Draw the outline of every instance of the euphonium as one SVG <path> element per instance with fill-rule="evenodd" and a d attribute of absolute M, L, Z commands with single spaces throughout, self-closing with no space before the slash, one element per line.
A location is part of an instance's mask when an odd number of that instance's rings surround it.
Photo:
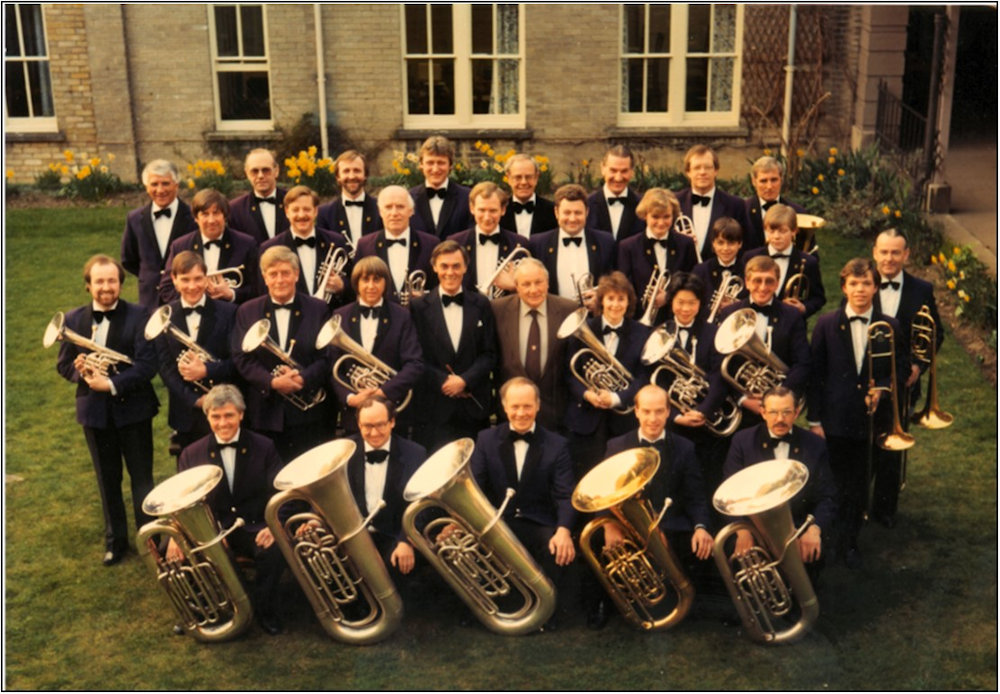
<path fill-rule="evenodd" d="M 223 469 L 214 465 L 200 465 L 174 475 L 154 488 L 143 501 L 143 511 L 158 518 L 143 525 L 137 533 L 137 544 L 141 557 L 153 571 L 170 600 L 186 632 L 199 641 L 214 642 L 235 638 L 250 626 L 253 614 L 251 602 L 241 580 L 239 571 L 223 540 L 233 530 L 244 524 L 239 518 L 230 529 L 220 533 L 217 523 L 205 499 L 223 477 Z M 183 559 L 171 560 L 159 552 L 155 538 L 163 535 L 175 542 L 183 554 Z"/>
<path fill-rule="evenodd" d="M 771 388 L 781 384 L 788 372 L 788 367 L 756 336 L 756 312 L 750 308 L 736 310 L 720 324 L 716 334 L 715 343 L 716 351 L 726 356 L 721 365 L 721 372 L 724 379 L 746 396 L 758 398 Z M 734 373 L 730 373 L 729 366 L 734 356 L 742 356 L 743 360 Z"/>
<path fill-rule="evenodd" d="M 657 294 L 666 288 L 670 279 L 670 273 L 666 270 L 661 270 L 658 266 L 654 266 L 652 273 L 643 292 L 640 303 L 642 307 L 642 315 L 637 321 L 646 326 L 651 328 L 654 323 L 658 309 L 655 304 Z"/>
<path fill-rule="evenodd" d="M 203 362 L 207 363 L 217 361 L 209 352 L 199 345 L 184 332 L 170 322 L 172 310 L 168 304 L 156 310 L 147 321 L 144 332 L 145 340 L 151 341 L 165 332 L 186 348 L 177 356 L 177 362 L 180 363 L 188 359 L 191 354 L 196 356 Z M 206 393 L 211 389 L 210 385 L 198 380 L 191 383 Z"/>
<path fill-rule="evenodd" d="M 575 310 L 564 319 L 557 332 L 558 339 L 565 339 L 574 336 L 589 347 L 577 351 L 570 360 L 569 367 L 571 372 L 576 379 L 588 388 L 596 391 L 603 390 L 614 392 L 627 389 L 633 380 L 633 376 L 605 347 L 603 343 L 593 332 L 586 323 L 589 313 L 587 309 L 582 307 Z M 632 410 L 632 406 L 614 408 L 615 413 L 626 414 Z M 576 364 L 579 359 L 587 359 L 582 372 L 577 369 Z"/>
<path fill-rule="evenodd" d="M 414 295 L 418 296 L 424 294 L 427 278 L 426 273 L 422 270 L 417 269 L 407 274 L 403 287 L 399 293 L 399 301 L 401 306 L 408 307 L 411 299 Z"/>
<path fill-rule="evenodd" d="M 331 276 L 341 273 L 346 266 L 350 259 L 349 253 L 342 248 L 331 244 L 323 261 L 317 271 L 317 275 L 319 276 L 313 296 L 322 300 L 328 303 L 331 299 L 334 293 L 327 290 L 326 286 Z"/>
<path fill-rule="evenodd" d="M 891 431 L 878 436 L 877 444 L 885 450 L 896 451 L 906 450 L 915 444 L 915 438 L 903 430 L 899 416 L 898 401 L 898 386 L 895 353 L 894 332 L 892 326 L 887 321 L 877 321 L 868 326 L 868 344 L 867 356 L 869 377 L 874 381 L 876 359 L 889 358 L 889 386 L 872 386 L 869 390 L 869 396 L 878 391 L 890 391 L 893 422 Z M 888 346 L 879 351 L 875 343 L 881 343 Z M 874 406 L 869 411 L 870 417 L 874 417 Z"/>
<path fill-rule="evenodd" d="M 798 272 L 787 278 L 784 293 L 784 298 L 802 301 L 808 297 L 810 287 L 808 278 L 804 272 L 806 264 L 806 258 L 803 256 Z"/>
<path fill-rule="evenodd" d="M 740 520 L 725 526 L 715 538 L 714 557 L 745 628 L 751 639 L 768 644 L 789 643 L 803 636 L 812 626 L 819 614 L 818 602 L 799 552 L 797 540 L 814 520 L 810 515 L 798 530 L 794 526 L 789 501 L 808 481 L 808 470 L 801 462 L 786 459 L 762 462 L 739 471 L 720 485 L 713 498 L 714 507 L 725 515 L 750 518 L 750 523 Z M 751 532 L 755 546 L 741 556 L 727 557 L 726 541 L 740 530 Z M 799 620 L 781 631 L 777 620 L 789 615 L 797 604 L 799 612 Z"/>
<path fill-rule="evenodd" d="M 475 447 L 473 441 L 465 438 L 447 444 L 426 460 L 410 479 L 404 491 L 404 498 L 411 502 L 404 514 L 402 524 L 407 537 L 449 584 L 459 597 L 489 630 L 505 635 L 518 635 L 536 631 L 551 617 L 556 605 L 555 587 L 502 519 L 503 511 L 514 492 L 509 489 L 506 500 L 499 510 L 494 508 L 474 480 L 467 464 Z M 421 530 L 417 528 L 418 516 L 424 511 L 433 507 L 443 508 L 447 515 L 428 521 Z"/>
<path fill-rule="evenodd" d="M 220 278 L 232 289 L 236 289 L 241 287 L 243 283 L 243 271 L 245 266 L 241 264 L 238 266 L 220 269 L 211 273 L 207 273 L 206 277 L 209 279 Z M 233 277 L 227 277 L 227 275 L 236 275 Z"/>
<path fill-rule="evenodd" d="M 331 345 L 344 352 L 333 365 L 332 372 L 333 378 L 344 387 L 355 393 L 368 388 L 380 388 L 383 384 L 396 375 L 397 371 L 366 351 L 361 345 L 347 335 L 341 326 L 341 317 L 335 314 L 322 327 L 317 337 L 316 349 L 323 349 Z M 404 399 L 396 408 L 397 412 L 407 408 L 413 393 L 409 391 Z"/>
<path fill-rule="evenodd" d="M 694 596 L 694 589 L 658 526 L 672 500 L 668 498 L 659 514 L 654 516 L 650 502 L 643 497 L 643 490 L 659 468 L 660 455 L 654 448 L 644 447 L 627 450 L 604 460 L 582 478 L 573 493 L 572 504 L 579 512 L 594 513 L 609 510 L 614 516 L 602 515 L 589 522 L 580 535 L 580 550 L 625 619 L 635 626 L 647 630 L 671 628 L 680 622 L 690 610 Z M 623 528 L 625 539 L 619 547 L 604 547 L 599 556 L 592 546 L 593 534 L 616 520 Z M 677 600 L 669 600 L 668 582 Z"/>
<path fill-rule="evenodd" d="M 367 528 L 378 509 L 367 518 L 363 518 L 353 496 L 347 474 L 348 461 L 356 450 L 356 444 L 348 440 L 334 440 L 316 447 L 299 456 L 280 470 L 273 483 L 279 492 L 270 499 L 265 510 L 265 519 L 292 572 L 309 600 L 324 630 L 334 639 L 357 645 L 371 644 L 386 638 L 400 625 L 403 608 L 402 601 Z M 291 502 L 306 502 L 311 508 L 282 520 L 281 508 Z"/>
<path fill-rule="evenodd" d="M 711 307 L 707 322 L 714 324 L 718 311 L 722 308 L 738 300 L 740 294 L 744 287 L 743 280 L 728 270 L 724 270 L 722 276 L 719 288 L 715 290 L 710 303 Z"/>
<path fill-rule="evenodd" d="M 110 372 L 117 369 L 118 364 L 133 364 L 132 360 L 128 356 L 101 345 L 91 339 L 86 338 L 65 326 L 65 317 L 63 312 L 57 312 L 50 321 L 43 336 L 43 347 L 48 348 L 58 341 L 66 341 L 91 351 L 84 356 L 85 361 L 84 368 L 85 374 L 97 374 L 105 376 Z"/>
<path fill-rule="evenodd" d="M 498 298 L 504 294 L 504 290 L 498 288 L 493 284 L 499 275 L 511 268 L 515 268 L 522 258 L 530 257 L 530 252 L 524 246 L 517 246 L 505 257 L 499 261 L 496 269 L 492 276 L 486 282 L 480 283 L 477 287 L 478 291 L 489 299 L 493 299 Z"/>
<path fill-rule="evenodd" d="M 651 373 L 650 382 L 657 386 L 660 373 L 665 371 L 673 375 L 673 380 L 666 389 L 670 403 L 682 413 L 697 409 L 708 395 L 710 387 L 706 374 L 677 342 L 677 337 L 662 326 L 652 332 L 645 344 L 641 358 L 645 365 L 661 364 Z M 740 406 L 731 396 L 727 396 L 721 408 L 713 412 L 710 417 L 706 417 L 705 428 L 719 436 L 730 436 L 740 425 L 742 414 Z"/>
<path fill-rule="evenodd" d="M 244 336 L 241 345 L 242 352 L 247 353 L 261 347 L 275 355 L 283 364 L 293 369 L 300 371 L 304 369 L 291 357 L 295 342 L 294 338 L 290 341 L 288 352 L 283 351 L 280 347 L 269 335 L 270 327 L 270 319 L 263 318 L 252 324 Z M 305 411 L 325 400 L 326 392 L 321 387 L 309 399 L 299 393 L 281 394 L 285 399 L 298 409 Z M 279 364 L 272 372 L 276 377 L 282 368 Z"/>
<path fill-rule="evenodd" d="M 914 316 L 911 325 L 911 352 L 913 359 L 929 365 L 928 392 L 924 408 L 914 416 L 920 425 L 930 429 L 938 429 L 950 426 L 954 420 L 953 414 L 941 410 L 938 400 L 936 369 L 937 338 L 936 323 L 928 306 L 923 305 Z"/>

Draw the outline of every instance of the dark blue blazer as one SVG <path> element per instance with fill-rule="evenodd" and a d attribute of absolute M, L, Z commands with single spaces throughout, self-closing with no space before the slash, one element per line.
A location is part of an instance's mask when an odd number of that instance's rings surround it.
<path fill-rule="evenodd" d="M 694 443 L 667 430 L 665 438 L 653 447 L 660 453 L 660 465 L 645 489 L 643 496 L 651 502 L 655 514 L 660 512 L 667 496 L 673 501 L 661 523 L 661 529 L 670 532 L 693 532 L 695 526 L 702 525 L 708 532 L 712 531 L 707 495 L 699 465 L 695 456 Z M 637 429 L 610 440 L 607 445 L 606 457 L 640 446 Z"/>
<path fill-rule="evenodd" d="M 489 277 L 478 278 L 476 251 L 479 245 L 475 225 L 474 227 L 450 236 L 446 239 L 454 241 L 464 248 L 469 257 L 469 265 L 463 280 L 463 289 L 468 290 L 476 290 L 480 281 L 485 282 Z M 500 234 L 498 261 L 502 261 L 506 257 L 517 247 L 528 245 L 527 240 L 516 233 L 501 227 L 495 232 Z"/>
<path fill-rule="evenodd" d="M 698 316 L 692 326 L 694 345 L 694 362 L 705 373 L 709 386 L 707 394 L 695 409 L 710 419 L 722 403 L 728 393 L 728 386 L 721 376 L 720 368 L 723 357 L 716 351 L 714 345 L 717 326 L 706 322 L 703 316 Z M 665 371 L 658 375 L 657 384 L 668 390 L 674 379 Z M 671 318 L 665 322 L 666 330 L 676 334 L 677 328 L 675 320 Z M 669 419 L 672 423 L 682 413 L 677 407 L 671 406 Z M 650 377 L 660 363 L 649 366 Z"/>
<path fill-rule="evenodd" d="M 438 287 L 427 294 L 411 301 L 410 310 L 423 354 L 424 370 L 420 386 L 415 396 L 419 413 L 432 422 L 458 419 L 475 423 L 487 419 L 493 411 L 491 375 L 498 361 L 498 348 L 495 319 L 489 301 L 476 291 L 464 291 L 463 319 L 458 351 L 454 349 L 446 325 Z M 482 410 L 470 399 L 448 397 L 441 393 L 441 387 L 449 375 L 448 366 L 466 382 L 466 389 L 482 406 Z"/>
<path fill-rule="evenodd" d="M 351 241 L 352 246 L 356 244 L 361 236 L 376 232 L 383 227 L 377 204 L 377 199 L 366 192 L 362 208 L 362 228 L 358 230 L 350 230 L 345 207 L 341 196 L 337 196 L 331 201 L 320 206 L 316 223 L 316 227 L 336 231 Z"/>
<path fill-rule="evenodd" d="M 715 221 L 722 217 L 731 217 L 739 223 L 744 232 L 744 238 L 743 249 L 754 247 L 748 246 L 746 241 L 750 224 L 743 199 L 725 192 L 716 187 L 712 200 L 710 218 L 708 228 L 710 230 Z M 675 193 L 683 214 L 693 219 L 691 199 L 692 191 L 689 187 Z M 700 251 L 700 257 L 703 261 L 715 255 L 714 250 L 708 240 L 708 233 Z"/>
<path fill-rule="evenodd" d="M 411 218 L 411 229 L 421 231 L 436 236 L 439 240 L 443 240 L 470 227 L 473 223 L 469 205 L 469 195 L 470 189 L 453 181 L 449 180 L 445 199 L 439 217 L 438 225 L 434 224 L 425 184 L 421 184 L 410 189 L 410 194 L 414 201 L 415 214 Z"/>
<path fill-rule="evenodd" d="M 564 527 L 572 530 L 576 512 L 570 501 L 575 482 L 572 471 L 572 466 L 567 440 L 536 423 L 534 440 L 528 447 L 520 481 L 517 477 L 513 443 L 510 437 L 509 424 L 503 423 L 480 432 L 470 462 L 470 468 L 477 483 L 493 505 L 499 508 L 509 487 L 517 491 L 504 512 L 504 519 L 521 518 L 546 527 Z"/>
<path fill-rule="evenodd" d="M 432 271 L 430 259 L 433 250 L 440 241 L 434 236 L 416 230 L 411 226 L 410 230 L 408 274 L 418 270 L 425 272 L 427 276 L 427 289 L 433 288 L 436 284 L 436 274 Z M 389 265 L 385 231 L 381 230 L 376 233 L 363 236 L 356 244 L 357 249 L 354 262 L 366 256 L 377 256 Z M 391 281 L 386 292 L 386 298 L 395 303 L 399 304 L 399 294 Z"/>
<path fill-rule="evenodd" d="M 809 473 L 807 484 L 791 500 L 792 516 L 798 527 L 811 512 L 817 524 L 825 533 L 831 531 L 836 515 L 836 484 L 831 471 L 826 443 L 821 437 L 797 426 L 793 426 L 790 435 L 788 458 L 804 463 Z M 761 423 L 753 427 L 737 432 L 732 438 L 723 469 L 723 479 L 727 479 L 746 467 L 775 458 L 766 424 Z"/>
<path fill-rule="evenodd" d="M 241 304 L 258 295 L 259 259 L 258 243 L 250 236 L 227 226 L 220 238 L 222 245 L 219 256 L 219 269 L 223 269 L 243 265 L 243 285 L 235 290 L 234 303 Z M 194 231 L 178 239 L 171 244 L 167 264 L 169 269 L 175 256 L 186 249 L 204 255 L 201 235 L 201 231 Z M 160 283 L 160 300 L 165 304 L 177 299 L 179 295 L 174 288 L 170 272 L 165 272 Z"/>
<path fill-rule="evenodd" d="M 350 248 L 346 240 L 340 233 L 316 226 L 315 230 L 317 239 L 316 254 L 316 270 L 313 284 L 319 282 L 321 278 L 320 273 L 321 267 L 331 247 L 342 248 L 349 253 Z M 350 283 L 350 278 L 353 262 L 349 260 L 343 271 L 345 288 L 340 295 L 334 295 L 329 302 L 331 306 L 337 307 L 350 302 L 354 298 Z M 290 230 L 286 230 L 260 246 L 261 255 L 268 249 L 277 245 L 285 246 L 291 250 L 296 251 L 293 234 Z M 297 293 L 305 294 L 308 290 L 304 276 L 301 271 L 296 286 Z M 267 291 L 264 283 L 262 274 L 258 273 L 258 294 L 263 294 Z"/>
<path fill-rule="evenodd" d="M 535 208 L 531 216 L 530 236 L 533 237 L 537 234 L 550 230 L 558 226 L 553 202 L 536 194 L 535 199 Z M 513 197 L 508 203 L 506 210 L 500 221 L 500 228 L 517 230 L 516 215 L 513 209 Z"/>
<path fill-rule="evenodd" d="M 159 373 L 169 393 L 168 422 L 170 427 L 180 432 L 192 431 L 198 422 L 205 423 L 205 414 L 194 404 L 205 392 L 181 376 L 177 367 L 177 359 L 186 348 L 179 341 L 164 333 L 157 337 L 154 341 L 159 362 Z M 207 375 L 203 382 L 209 387 L 224 383 L 235 383 L 238 375 L 230 354 L 230 343 L 237 309 L 236 305 L 206 297 L 206 301 L 201 318 L 196 343 L 214 357 L 215 361 L 206 362 Z M 183 333 L 187 334 L 187 324 L 182 312 L 180 300 L 176 300 L 171 303 L 171 323 Z"/>
<path fill-rule="evenodd" d="M 610 233 L 599 229 L 585 228 L 583 232 L 583 242 L 587 250 L 588 270 L 593 275 L 595 287 L 599 278 L 615 269 L 615 242 Z M 549 272 L 549 292 L 559 294 L 558 277 L 558 267 L 560 247 L 559 238 L 559 229 L 555 228 L 547 232 L 532 236 L 527 245 L 532 256 L 540 260 Z"/>
<path fill-rule="evenodd" d="M 134 363 L 120 365 L 117 373 L 109 374 L 117 394 L 92 391 L 74 367 L 74 361 L 78 354 L 90 352 L 67 341 L 61 343 L 57 363 L 57 371 L 67 380 L 78 385 L 75 398 L 77 422 L 86 427 L 104 429 L 139 423 L 153 418 L 158 413 L 159 403 L 151 383 L 157 369 L 157 360 L 154 345 L 144 339 L 144 330 L 148 315 L 142 307 L 119 299 L 108 333 L 106 346 L 129 357 Z M 93 317 L 92 303 L 65 313 L 65 327 L 89 339 L 92 333 Z"/>
<path fill-rule="evenodd" d="M 720 268 L 718 258 L 714 256 L 694 266 L 691 273 L 701 280 L 704 286 L 704 292 L 702 298 L 702 310 L 707 317 L 711 309 L 711 302 L 714 294 L 721 284 L 724 271 L 727 270 L 732 273 L 742 281 L 745 275 L 745 269 L 743 261 L 738 257 L 730 268 Z"/>
<path fill-rule="evenodd" d="M 403 496 L 403 492 L 410 478 L 428 457 L 425 448 L 394 433 L 390 440 L 389 456 L 385 462 L 388 466 L 383 496 L 386 506 L 376 514 L 372 522 L 376 531 L 400 541 L 407 540 L 401 524 L 403 514 L 408 505 Z M 374 509 L 367 509 L 365 490 L 365 454 L 364 441 L 359 433 L 346 437 L 357 445 L 355 452 L 349 460 L 347 469 L 348 479 L 354 498 L 364 518 Z"/>
<path fill-rule="evenodd" d="M 258 245 L 270 240 L 259 207 L 255 200 L 254 193 L 251 191 L 230 201 L 230 213 L 227 221 L 231 227 L 253 237 Z M 288 230 L 290 225 L 283 208 L 283 200 L 287 190 L 278 187 L 275 194 L 276 199 L 275 236 L 284 231 Z"/>
<path fill-rule="evenodd" d="M 158 289 L 164 270 L 169 278 L 169 266 L 161 254 L 156 238 L 152 220 L 151 202 L 141 208 L 129 211 L 121 243 L 121 262 L 126 271 L 138 276 L 139 304 L 151 311 L 161 303 L 158 296 Z M 179 200 L 177 213 L 174 218 L 167 246 L 168 255 L 172 243 L 190 231 L 197 229 L 197 225 L 187 204 Z"/>
<path fill-rule="evenodd" d="M 589 195 L 587 201 L 588 212 L 586 226 L 589 228 L 598 229 L 608 232 L 616 242 L 620 242 L 628 237 L 642 233 L 646 227 L 645 221 L 637 216 L 635 212 L 641 197 L 631 188 L 627 188 L 625 206 L 617 234 L 613 233 L 610 213 L 607 201 L 604 195 L 603 185 Z"/>
<path fill-rule="evenodd" d="M 790 256 L 788 270 L 783 282 L 787 286 L 788 278 L 795 274 L 803 273 L 808 280 L 809 288 L 807 297 L 801 302 L 806 306 L 806 311 L 803 317 L 807 320 L 821 309 L 827 303 L 818 260 L 812 255 L 799 250 L 793 246 L 788 251 Z M 743 265 L 755 256 L 768 255 L 768 248 L 764 246 L 750 250 L 743 255 Z M 785 286 L 781 286 L 776 295 L 777 300 L 782 300 L 786 297 Z"/>
<path fill-rule="evenodd" d="M 763 222 L 764 212 L 761 207 L 758 195 L 754 195 L 744 200 L 745 212 L 749 226 L 744 228 L 743 249 L 752 249 L 760 247 L 766 244 Z M 778 203 L 789 206 L 798 213 L 806 213 L 805 207 L 779 196 Z"/>

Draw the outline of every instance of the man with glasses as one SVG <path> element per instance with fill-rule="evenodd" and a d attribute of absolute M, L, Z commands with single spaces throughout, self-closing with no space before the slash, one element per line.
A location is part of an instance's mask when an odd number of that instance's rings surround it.
<path fill-rule="evenodd" d="M 252 187 L 251 191 L 230 201 L 230 223 L 233 228 L 254 237 L 259 245 L 289 228 L 289 223 L 283 208 L 283 200 L 286 191 L 276 186 L 280 170 L 277 160 L 272 151 L 265 149 L 254 149 L 246 156 L 244 168 L 246 176 Z"/>

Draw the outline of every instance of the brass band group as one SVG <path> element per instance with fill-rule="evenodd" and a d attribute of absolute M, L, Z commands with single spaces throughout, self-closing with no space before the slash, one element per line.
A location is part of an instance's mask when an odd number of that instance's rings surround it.
<path fill-rule="evenodd" d="M 708 146 L 693 146 L 683 160 L 688 189 L 633 191 L 634 155 L 626 146 L 613 146 L 602 157 L 600 189 L 561 185 L 551 201 L 536 194 L 539 167 L 529 155 L 515 154 L 506 163 L 508 190 L 488 181 L 467 189 L 450 178 L 455 147 L 435 135 L 418 152 L 424 185 L 366 190 L 367 162 L 359 151 L 346 151 L 335 161 L 340 195 L 324 205 L 309 187 L 280 188 L 278 160 L 268 150 L 252 150 L 244 162 L 252 191 L 231 201 L 212 188 L 196 191 L 190 206 L 178 198 L 179 172 L 169 160 L 152 160 L 141 175 L 151 203 L 128 214 L 119 257 L 94 255 L 82 271 L 92 302 L 51 319 L 44 344 L 60 343 L 57 371 L 76 386 L 76 411 L 94 464 L 105 521 L 105 566 L 116 564 L 129 552 L 129 528 L 122 490 L 123 464 L 128 470 L 139 554 L 147 560 L 177 613 L 178 631 L 206 641 L 234 638 L 254 621 L 271 635 L 283 630 L 281 579 L 288 567 L 331 637 L 353 644 L 384 639 L 400 622 L 404 601 L 429 600 L 447 584 L 487 628 L 509 635 L 556 628 L 559 612 L 585 610 L 589 628 L 603 628 L 613 607 L 639 629 L 669 628 L 682 621 L 702 594 L 730 594 L 747 633 L 761 642 L 792 641 L 809 629 L 819 610 L 814 586 L 825 563 L 863 566 L 861 534 L 867 520 L 894 527 L 913 420 L 940 429 L 952 420 L 936 403 L 935 355 L 943 336 L 931 285 L 906 272 L 907 238 L 892 228 L 878 235 L 870 258 L 853 258 L 839 272 L 842 298 L 825 296 L 814 230 L 824 222 L 781 195 L 783 166 L 770 156 L 757 160 L 750 173 L 756 194 L 745 200 L 717 188 L 718 157 Z M 152 422 L 160 407 L 151 382 L 157 373 L 165 385 L 178 474 L 154 487 Z M 138 277 L 138 305 L 119 298 L 127 272 Z M 915 414 L 926 371 L 926 406 Z M 805 321 L 816 314 L 810 340 Z"/>

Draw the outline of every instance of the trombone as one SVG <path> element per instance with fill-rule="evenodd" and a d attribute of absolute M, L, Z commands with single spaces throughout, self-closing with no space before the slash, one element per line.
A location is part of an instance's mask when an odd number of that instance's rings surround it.
<path fill-rule="evenodd" d="M 914 416 L 919 424 L 928 429 L 937 429 L 949 427 L 954 421 L 953 415 L 941 409 L 938 400 L 936 369 L 936 322 L 927 305 L 922 305 L 919 311 L 915 314 L 911 324 L 911 353 L 914 360 L 929 365 L 928 392 L 924 408 Z"/>
<path fill-rule="evenodd" d="M 205 276 L 210 280 L 218 278 L 222 280 L 232 289 L 236 289 L 241 287 L 244 281 L 243 272 L 245 266 L 242 264 L 238 266 L 220 269 L 210 273 Z M 232 275 L 231 277 L 226 275 Z"/>
<path fill-rule="evenodd" d="M 282 362 L 272 370 L 272 375 L 279 376 L 282 364 L 299 371 L 304 369 L 291 356 L 295 343 L 294 339 L 290 340 L 287 353 L 270 337 L 269 333 L 271 324 L 269 319 L 263 318 L 252 324 L 244 336 L 240 347 L 244 353 L 249 353 L 260 347 L 270 352 Z M 321 388 L 315 392 L 311 398 L 306 398 L 298 393 L 280 393 L 287 401 L 300 410 L 305 411 L 325 400 L 326 392 Z"/>
<path fill-rule="evenodd" d="M 505 257 L 499 262 L 495 271 L 491 276 L 488 281 L 477 285 L 478 291 L 491 300 L 501 297 L 504 293 L 504 290 L 498 288 L 493 284 L 499 275 L 511 268 L 516 268 L 521 259 L 531 256 L 527 248 L 521 246 L 517 246 Z"/>

